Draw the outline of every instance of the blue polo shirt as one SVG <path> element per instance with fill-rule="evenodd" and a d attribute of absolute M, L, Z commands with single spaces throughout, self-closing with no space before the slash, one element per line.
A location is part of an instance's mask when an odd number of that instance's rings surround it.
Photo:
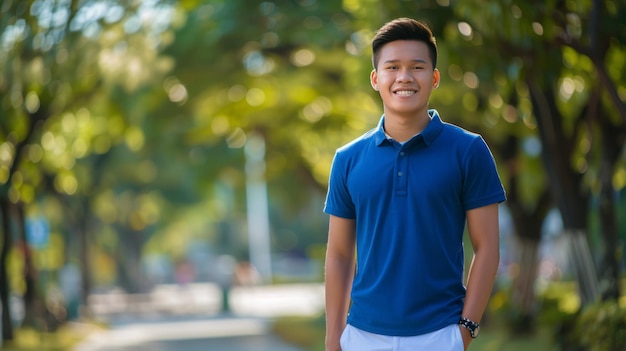
<path fill-rule="evenodd" d="M 466 290 L 463 283 L 464 265 L 463 236 L 467 210 L 505 201 L 505 193 L 497 172 L 493 157 L 482 137 L 454 125 L 442 122 L 436 110 L 429 110 L 431 120 L 425 129 L 404 144 L 388 139 L 383 129 L 384 115 L 377 127 L 337 150 L 332 165 L 326 202 L 324 210 L 327 214 L 356 220 L 357 267 L 351 294 L 352 303 L 347 323 L 371 333 L 398 336 L 410 336 L 428 333 L 458 322 L 462 309 Z"/>

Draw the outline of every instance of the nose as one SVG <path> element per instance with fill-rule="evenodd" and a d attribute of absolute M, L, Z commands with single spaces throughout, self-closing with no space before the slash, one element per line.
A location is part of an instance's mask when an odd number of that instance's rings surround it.
<path fill-rule="evenodd" d="M 407 69 L 404 68 L 399 70 L 396 77 L 396 81 L 400 83 L 411 82 L 412 82 L 413 78 L 412 74 L 411 76 L 411 71 L 408 69 Z"/>

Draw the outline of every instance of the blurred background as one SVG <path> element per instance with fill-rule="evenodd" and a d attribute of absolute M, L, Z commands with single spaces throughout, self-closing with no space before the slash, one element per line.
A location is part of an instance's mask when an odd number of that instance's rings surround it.
<path fill-rule="evenodd" d="M 430 102 L 445 120 L 482 134 L 494 153 L 509 200 L 501 206 L 502 263 L 477 350 L 626 350 L 626 285 L 625 281 L 626 215 L 626 5 L 623 0 L 430 0 L 418 1 L 330 0 L 134 0 L 1 0 L 0 5 L 0 283 L 2 350 L 68 350 L 88 334 L 75 325 L 95 324 L 106 330 L 128 316 L 181 315 L 197 317 L 260 316 L 271 323 L 266 332 L 302 350 L 323 350 L 323 266 L 328 219 L 322 211 L 333 150 L 375 126 L 382 112 L 380 99 L 370 86 L 371 56 L 370 41 L 377 27 L 396 17 L 412 17 L 429 23 L 438 41 L 442 79 Z"/>

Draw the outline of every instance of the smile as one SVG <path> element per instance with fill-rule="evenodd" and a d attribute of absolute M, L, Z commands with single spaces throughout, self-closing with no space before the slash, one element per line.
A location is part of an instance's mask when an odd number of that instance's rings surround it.
<path fill-rule="evenodd" d="M 409 90 L 398 90 L 400 91 L 395 91 L 394 94 L 402 96 L 411 96 L 417 93 L 415 92 L 417 91 Z"/>

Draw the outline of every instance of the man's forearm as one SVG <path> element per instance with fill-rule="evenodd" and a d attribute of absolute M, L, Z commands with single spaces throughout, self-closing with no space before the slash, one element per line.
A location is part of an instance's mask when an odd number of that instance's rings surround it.
<path fill-rule="evenodd" d="M 496 275 L 499 262 L 499 254 L 497 246 L 494 250 L 484 250 L 489 252 L 477 253 L 474 257 L 468 276 L 466 296 L 462 316 L 470 319 L 476 322 L 480 322 L 488 303 L 495 280 Z"/>
<path fill-rule="evenodd" d="M 326 351 L 340 351 L 339 339 L 344 328 L 345 328 L 347 315 L 350 303 L 350 293 L 354 272 L 354 263 L 353 259 L 349 259 L 333 257 L 327 257 L 326 262 L 325 290 L 326 298 Z"/>
<path fill-rule="evenodd" d="M 480 323 L 483 315 L 488 303 L 495 280 L 499 259 L 498 251 L 496 250 L 495 254 L 475 255 L 472 261 L 468 277 L 466 295 L 464 305 L 462 312 L 462 317 L 467 318 L 475 322 Z M 463 327 L 459 327 L 461 330 L 465 350 L 467 350 L 472 340 L 469 331 Z"/>
<path fill-rule="evenodd" d="M 482 207 L 468 211 L 467 221 L 469 234 L 474 251 L 474 255 L 468 277 L 465 301 L 462 316 L 471 320 L 479 323 L 483 315 L 488 303 L 495 280 L 500 258 L 499 255 L 499 241 L 498 204 L 492 204 L 487 206 Z"/>

